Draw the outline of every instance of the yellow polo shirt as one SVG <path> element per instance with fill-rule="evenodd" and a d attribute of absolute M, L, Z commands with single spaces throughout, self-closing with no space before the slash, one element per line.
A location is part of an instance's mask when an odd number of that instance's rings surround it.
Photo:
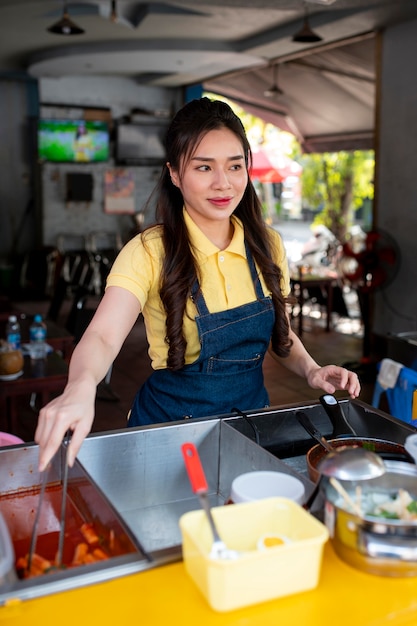
<path fill-rule="evenodd" d="M 154 369 L 166 368 L 168 348 L 164 340 L 166 335 L 165 314 L 159 295 L 159 282 L 164 254 L 160 227 L 157 226 L 145 233 L 137 235 L 124 246 L 115 261 L 107 280 L 107 286 L 118 286 L 126 289 L 135 295 L 141 304 L 149 346 L 149 355 Z M 256 296 L 247 261 L 244 243 L 244 230 L 241 221 L 232 215 L 234 233 L 230 245 L 224 250 L 219 250 L 201 231 L 184 209 L 185 221 L 193 248 L 201 273 L 201 286 L 208 309 L 212 313 L 237 307 L 255 300 Z M 189 298 L 184 319 L 184 330 L 187 346 L 185 358 L 186 364 L 192 363 L 199 357 L 200 347 L 197 327 L 194 320 L 197 314 L 196 307 Z M 282 291 L 285 297 L 290 292 L 288 268 L 284 245 L 279 234 L 271 228 L 275 252 L 274 259 L 283 271 Z M 271 294 L 261 278 L 262 287 L 265 295 Z"/>

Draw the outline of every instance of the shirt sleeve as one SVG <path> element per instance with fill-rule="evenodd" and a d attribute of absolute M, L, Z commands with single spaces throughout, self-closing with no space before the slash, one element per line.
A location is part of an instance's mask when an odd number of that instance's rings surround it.
<path fill-rule="evenodd" d="M 110 286 L 116 286 L 121 287 L 131 292 L 139 301 L 143 310 L 148 299 L 149 295 L 155 288 L 155 276 L 159 277 L 159 270 L 160 260 L 157 248 L 159 247 L 158 239 L 152 239 L 148 242 L 144 243 L 141 235 L 137 235 L 125 245 L 119 253 L 114 262 L 106 281 L 106 288 Z"/>

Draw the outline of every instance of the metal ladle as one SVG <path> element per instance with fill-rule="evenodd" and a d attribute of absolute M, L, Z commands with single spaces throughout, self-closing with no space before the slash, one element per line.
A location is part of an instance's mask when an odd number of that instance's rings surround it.
<path fill-rule="evenodd" d="M 355 481 L 366 480 L 378 477 L 385 473 L 386 468 L 382 458 L 373 452 L 359 446 L 334 449 L 325 456 L 318 464 L 317 469 L 319 473 L 328 477 L 333 477 L 345 481 Z"/>
<path fill-rule="evenodd" d="M 378 477 L 385 473 L 386 469 L 382 458 L 373 452 L 359 446 L 355 447 L 333 447 L 317 429 L 305 413 L 301 411 L 297 411 L 296 416 L 301 425 L 306 429 L 308 433 L 322 445 L 329 452 L 318 464 L 317 469 L 319 473 L 328 477 L 333 477 L 340 480 L 351 481 L 365 480 Z"/>

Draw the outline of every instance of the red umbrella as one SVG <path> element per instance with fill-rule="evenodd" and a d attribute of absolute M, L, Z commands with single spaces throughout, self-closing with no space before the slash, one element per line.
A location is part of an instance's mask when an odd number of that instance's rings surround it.
<path fill-rule="evenodd" d="M 290 175 L 299 175 L 301 170 L 300 166 L 286 157 L 280 158 L 278 164 L 278 159 L 273 156 L 268 154 L 264 149 L 260 148 L 252 151 L 252 166 L 249 171 L 251 179 L 256 179 L 263 183 L 277 183 L 281 182 Z"/>

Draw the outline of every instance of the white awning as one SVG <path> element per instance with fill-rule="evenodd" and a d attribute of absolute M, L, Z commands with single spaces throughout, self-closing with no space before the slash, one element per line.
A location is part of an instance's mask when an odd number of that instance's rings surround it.
<path fill-rule="evenodd" d="M 263 95 L 273 83 L 273 68 L 269 65 L 261 68 L 228 74 L 204 83 L 205 90 L 224 96 L 237 103 L 249 112 L 296 136 L 306 152 L 319 152 L 358 149 L 370 149 L 374 147 L 375 102 L 376 81 L 375 58 L 376 36 L 372 33 L 330 46 L 315 47 L 312 53 L 280 59 L 277 77 L 277 84 L 283 93 L 272 97 Z"/>

